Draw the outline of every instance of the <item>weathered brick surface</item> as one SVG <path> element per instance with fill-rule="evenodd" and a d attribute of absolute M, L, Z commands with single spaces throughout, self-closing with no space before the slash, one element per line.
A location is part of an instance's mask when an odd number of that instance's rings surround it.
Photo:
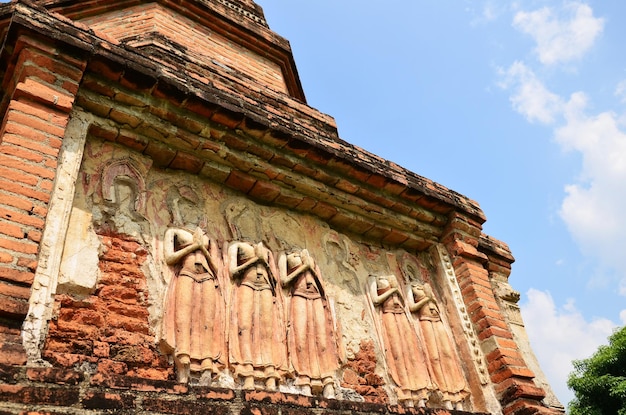
<path fill-rule="evenodd" d="M 94 294 L 86 298 L 60 294 L 56 298 L 55 314 L 51 323 L 42 356 L 58 367 L 74 367 L 84 362 L 94 364 L 98 375 L 91 380 L 113 387 L 131 387 L 124 384 L 134 377 L 162 380 L 170 378 L 173 372 L 165 357 L 156 348 L 155 341 L 149 327 L 147 305 L 146 278 L 141 269 L 147 253 L 139 244 L 122 236 L 114 235 L 101 235 L 102 243 L 106 248 L 101 256 L 100 267 L 102 274 Z M 114 377 L 122 374 L 126 375 L 125 381 Z M 153 386 L 156 390 L 162 386 Z"/>
<path fill-rule="evenodd" d="M 377 360 L 374 348 L 373 342 L 363 342 L 360 346 L 359 352 L 355 354 L 354 358 L 348 361 L 341 382 L 341 386 L 352 389 L 362 396 L 365 402 L 376 403 L 388 403 L 389 399 L 383 387 L 385 383 L 381 377 L 375 374 L 376 364 Z"/>
<path fill-rule="evenodd" d="M 10 78 L 4 79 L 6 107 L 0 134 L 0 317 L 11 318 L 10 322 L 0 320 L 0 324 L 20 325 L 28 310 L 28 301 L 37 261 L 37 257 L 57 164 L 57 159 L 65 129 L 85 63 L 75 59 L 53 45 L 27 36 L 22 36 L 16 42 L 14 52 L 16 59 L 11 65 Z M 17 364 L 26 362 L 26 356 L 19 337 L 0 341 L 0 362 Z M 43 396 L 39 390 L 25 390 L 21 392 L 25 396 Z M 61 392 L 54 390 L 49 399 L 65 399 L 61 396 L 54 397 Z"/>
<path fill-rule="evenodd" d="M 48 368 L 30 368 L 0 364 L 0 414 L 63 414 L 69 407 L 73 411 L 87 410 L 94 414 L 109 413 L 154 413 L 194 415 L 200 413 L 233 414 L 290 414 L 311 415 L 345 413 L 369 415 L 380 414 L 460 415 L 466 412 L 435 409 L 416 409 L 378 403 L 343 401 L 276 392 L 229 390 L 219 388 L 182 386 L 173 381 L 157 381 L 137 378 L 123 388 L 113 383 L 107 384 L 96 381 L 100 374 L 93 375 L 77 371 Z"/>
<path fill-rule="evenodd" d="M 489 269 L 490 265 L 488 256 L 478 250 L 480 243 L 484 246 L 490 241 L 478 240 L 481 234 L 479 225 L 468 218 L 456 215 L 452 220 L 444 240 L 450 253 L 464 301 L 478 338 L 481 342 L 489 340 L 490 344 L 494 344 L 498 347 L 486 355 L 488 373 L 501 402 L 505 408 L 504 414 L 550 414 L 553 410 L 546 407 L 541 402 L 546 395 L 545 391 L 531 382 L 535 375 L 528 367 L 518 349 L 504 315 L 496 299 L 490 278 Z"/>

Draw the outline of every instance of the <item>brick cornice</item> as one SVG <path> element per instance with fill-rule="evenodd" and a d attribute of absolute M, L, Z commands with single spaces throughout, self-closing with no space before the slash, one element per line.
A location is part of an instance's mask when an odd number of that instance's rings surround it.
<path fill-rule="evenodd" d="M 286 95 L 269 90 L 255 88 L 215 68 L 203 68 L 201 80 L 194 73 L 161 65 L 135 51 L 101 38 L 81 25 L 18 2 L 14 8 L 11 30 L 1 60 L 8 64 L 10 60 L 10 45 L 15 43 L 15 34 L 21 30 L 28 30 L 54 40 L 88 60 L 87 73 L 94 73 L 110 82 L 118 83 L 151 98 L 156 107 L 168 105 L 205 118 L 208 113 L 213 122 L 232 132 L 243 131 L 266 142 L 268 146 L 285 153 L 303 167 L 301 173 L 315 181 L 333 180 L 315 177 L 319 171 L 335 171 L 339 178 L 332 185 L 335 190 L 326 194 L 327 198 L 339 191 L 355 194 L 372 206 L 374 215 L 366 222 L 371 222 L 377 216 L 384 219 L 386 209 L 402 212 L 429 227 L 442 222 L 438 217 L 457 210 L 481 224 L 485 219 L 483 213 L 474 201 L 340 139 L 333 119 Z M 419 238 L 409 245 L 412 249 L 425 248 L 424 241 L 435 241 L 439 232 L 420 234 L 419 227 L 402 225 L 395 229 L 382 221 L 382 227 L 374 224 L 373 231 L 356 225 L 359 231 L 370 231 L 371 236 L 393 244 L 399 244 L 410 239 L 413 232 Z M 317 203 L 322 217 L 332 215 L 332 211 Z M 271 181 L 266 181 L 264 187 L 271 187 Z M 245 170 L 238 176 L 249 174 Z M 341 221 L 350 221 L 349 217 Z"/>

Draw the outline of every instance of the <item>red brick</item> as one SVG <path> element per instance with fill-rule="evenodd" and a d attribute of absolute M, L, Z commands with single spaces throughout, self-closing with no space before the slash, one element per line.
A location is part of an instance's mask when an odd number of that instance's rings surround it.
<path fill-rule="evenodd" d="M 483 268 L 470 264 L 465 263 L 455 269 L 456 274 L 459 276 L 459 284 L 461 288 L 465 288 L 466 286 L 475 284 L 476 285 L 484 287 L 488 289 L 493 289 L 489 280 L 487 271 Z"/>
<path fill-rule="evenodd" d="M 32 284 L 34 280 L 34 272 L 26 272 L 17 270 L 13 268 L 0 267 L 0 279 L 12 281 L 20 283 L 28 284 Z"/>
<path fill-rule="evenodd" d="M 47 191 L 51 192 L 51 191 L 53 187 L 53 182 L 50 180 L 43 179 L 40 183 L 39 186 L 39 188 Z"/>
<path fill-rule="evenodd" d="M 55 171 L 58 165 L 57 160 L 56 158 L 45 158 L 43 161 L 45 166 Z"/>
<path fill-rule="evenodd" d="M 467 307 L 467 312 L 471 315 L 477 311 L 478 310 L 486 310 L 486 312 L 491 313 L 489 312 L 499 313 L 502 311 L 501 310 L 497 303 L 498 302 L 481 303 L 479 302 L 475 302 L 473 303 Z"/>
<path fill-rule="evenodd" d="M 100 359 L 98 363 L 97 371 L 105 375 L 122 375 L 128 373 L 128 365 L 124 362 L 120 361 L 116 361 L 108 359 Z M 108 349 L 107 352 L 108 355 Z"/>
<path fill-rule="evenodd" d="M 23 62 L 18 62 L 18 66 L 21 65 L 21 69 L 19 73 L 18 79 L 23 80 L 27 78 L 37 78 L 42 81 L 48 84 L 53 84 L 58 80 L 57 76 L 44 68 L 35 65 L 29 64 L 23 64 Z"/>
<path fill-rule="evenodd" d="M 117 65 L 109 62 L 105 62 L 101 60 L 94 59 L 89 62 L 89 72 L 102 75 L 105 78 L 115 81 L 119 80 L 124 70 L 122 65 L 117 66 Z"/>
<path fill-rule="evenodd" d="M 545 407 L 545 406 L 535 400 L 525 399 L 519 399 L 508 405 L 504 406 L 502 411 L 503 415 L 553 415 L 562 414 L 562 411 L 555 411 Z"/>
<path fill-rule="evenodd" d="M 59 324 L 62 322 L 70 322 L 75 324 L 88 326 L 93 328 L 105 326 L 106 322 L 104 314 L 94 310 L 82 308 L 64 308 L 60 310 L 58 317 Z"/>
<path fill-rule="evenodd" d="M 43 206 L 39 206 L 35 205 L 32 210 L 32 212 L 33 214 L 43 218 L 44 217 L 46 217 L 48 211 L 47 207 Z"/>
<path fill-rule="evenodd" d="M 0 153 L 16 157 L 16 158 L 37 163 L 39 163 L 45 160 L 45 156 L 40 153 L 19 146 L 13 145 L 8 145 L 3 142 L 0 146 Z M 56 160 L 52 161 L 47 162 L 48 167 L 56 168 Z"/>
<path fill-rule="evenodd" d="M 541 388 L 536 386 L 532 380 L 513 378 L 504 381 L 497 385 L 496 386 L 496 391 L 500 397 L 500 401 L 502 404 L 506 404 L 521 398 L 529 398 L 538 400 L 542 400 L 546 396 L 546 392 Z"/>
<path fill-rule="evenodd" d="M 511 338 L 501 338 L 497 340 L 498 348 L 498 349 L 502 351 L 503 354 L 508 353 L 512 350 L 513 352 L 517 351 L 519 347 L 517 343 Z"/>
<path fill-rule="evenodd" d="M 24 159 L 19 159 L 0 154 L 0 165 L 7 167 L 24 171 L 24 172 L 28 172 L 41 178 L 54 179 L 55 175 L 55 171 L 52 169 L 38 165 L 30 163 L 25 163 Z"/>
<path fill-rule="evenodd" d="M 20 385 L 12 385 L 0 384 L 0 401 L 36 405 L 44 402 L 48 405 L 65 406 L 70 407 L 79 401 L 79 389 L 75 387 L 52 388 L 46 387 L 40 387 Z"/>
<path fill-rule="evenodd" d="M 62 113 L 58 113 L 44 106 L 32 101 L 24 102 L 12 100 L 9 105 L 8 111 L 14 110 L 40 119 L 62 128 L 66 127 L 68 120 L 67 114 Z"/>
<path fill-rule="evenodd" d="M 250 197 L 261 200 L 268 203 L 273 201 L 279 196 L 281 191 L 279 186 L 276 185 L 269 182 L 259 180 L 255 183 L 253 187 L 248 194 Z"/>
<path fill-rule="evenodd" d="M 43 202 L 48 202 L 50 198 L 50 193 L 40 191 L 21 185 L 3 180 L 0 180 L 0 189 L 2 189 L 17 194 L 36 199 Z M 37 219 L 31 220 L 27 218 L 23 218 L 18 220 L 13 216 L 12 220 L 17 222 L 42 228 L 43 226 L 43 221 Z M 7 217 L 5 215 L 6 211 L 2 210 L 1 217 L 11 218 L 11 214 Z"/>
<path fill-rule="evenodd" d="M 79 89 L 80 85 L 80 83 L 66 80 L 61 83 L 61 88 L 65 90 L 73 96 L 75 96 L 77 93 Z"/>
<path fill-rule="evenodd" d="M 73 96 L 68 94 L 67 91 L 61 91 L 42 84 L 31 79 L 27 79 L 17 84 L 14 97 L 20 97 L 24 96 L 58 109 L 64 111 L 69 112 L 72 108 L 74 100 Z"/>
<path fill-rule="evenodd" d="M 148 144 L 148 140 L 144 137 L 127 130 L 121 130 L 117 138 L 117 142 L 126 146 L 136 151 L 140 152 L 144 151 Z"/>
<path fill-rule="evenodd" d="M 188 153 L 184 152 L 178 152 L 174 158 L 169 165 L 170 168 L 175 169 L 184 170 L 194 174 L 196 174 L 200 172 L 204 163 L 201 159 Z"/>
<path fill-rule="evenodd" d="M 93 358 L 83 355 L 68 353 L 61 353 L 55 352 L 51 353 L 47 350 L 43 349 L 42 356 L 51 363 L 57 367 L 72 368 L 83 363 L 95 363 L 98 359 Z"/>
<path fill-rule="evenodd" d="M 521 358 L 513 358 L 504 356 L 498 359 L 490 361 L 489 366 L 488 364 L 488 369 L 490 373 L 494 373 L 504 369 L 505 367 L 510 366 L 520 366 L 525 367 L 526 365 L 525 361 Z"/>
<path fill-rule="evenodd" d="M 42 234 L 40 231 L 32 230 L 28 232 L 28 239 L 29 239 L 35 242 L 40 242 L 41 240 Z"/>
<path fill-rule="evenodd" d="M 3 137 L 3 144 L 11 144 L 37 152 L 47 156 L 53 157 L 57 157 L 60 149 L 54 148 L 47 144 L 47 139 L 38 140 L 36 136 L 37 132 L 31 132 L 27 138 L 18 135 L 12 134 L 5 134 Z"/>
<path fill-rule="evenodd" d="M 21 171 L 10 168 L 6 168 L 0 167 L 0 176 L 8 180 L 14 181 L 33 186 L 37 185 L 39 181 L 39 177 Z"/>
<path fill-rule="evenodd" d="M 188 386 L 183 384 L 179 384 L 172 381 L 153 380 L 133 377 L 122 375 L 106 375 L 101 373 L 97 373 L 91 377 L 90 385 L 95 386 L 102 386 L 114 389 L 132 389 L 136 391 L 151 392 L 164 392 L 172 394 L 184 394 L 188 392 Z"/>
<path fill-rule="evenodd" d="M 17 261 L 17 266 L 20 267 L 26 268 L 34 272 L 37 268 L 37 260 L 32 258 L 26 257 L 20 257 Z"/>
<path fill-rule="evenodd" d="M 127 410 L 129 411 L 135 409 L 135 396 L 137 395 L 127 393 L 123 394 L 89 390 L 85 394 L 82 401 L 83 407 L 87 409 L 100 410 Z"/>
<path fill-rule="evenodd" d="M 14 224 L 9 223 L 5 221 L 0 221 L 0 234 L 1 234 L 15 238 L 20 238 L 18 239 L 24 238 L 25 234 L 21 227 Z M 4 216 L 0 212 L 0 217 Z M 4 196 L 0 196 L 1 200 Z"/>
<path fill-rule="evenodd" d="M 243 391 L 243 398 L 245 402 L 259 402 L 277 404 L 286 404 L 301 407 L 312 407 L 316 404 L 316 399 L 311 397 L 301 395 L 285 394 L 280 392 L 258 391 Z"/>
<path fill-rule="evenodd" d="M 463 293 L 462 292 L 465 303 L 471 306 L 474 302 L 478 302 L 486 307 L 496 309 L 498 307 L 493 293 L 487 293 L 482 291 L 478 291 L 470 289 Z"/>
<path fill-rule="evenodd" d="M 211 117 L 212 120 L 219 124 L 221 124 L 231 129 L 235 129 L 238 125 L 242 123 L 244 116 L 240 113 L 236 113 L 223 108 L 219 108 L 218 112 L 214 113 Z"/>
<path fill-rule="evenodd" d="M 219 401 L 230 401 L 234 400 L 236 396 L 235 391 L 231 389 L 219 388 L 207 388 L 202 391 L 196 389 L 196 399 L 200 400 Z"/>
<path fill-rule="evenodd" d="M 2 193 L 0 196 L 0 203 L 7 206 L 12 206 L 25 211 L 29 212 L 33 207 L 33 203 L 28 199 L 21 197 L 17 197 L 10 194 Z"/>
<path fill-rule="evenodd" d="M 91 325 L 79 324 L 74 321 L 59 320 L 57 323 L 59 330 L 64 332 L 69 335 L 77 337 L 93 339 L 98 338 L 99 334 L 99 329 Z"/>
<path fill-rule="evenodd" d="M 14 299 L 8 297 L 0 296 L 0 315 L 6 315 L 23 317 L 27 314 L 29 306 L 27 302 Z"/>
<path fill-rule="evenodd" d="M 82 373 L 76 371 L 59 368 L 45 367 L 40 368 L 28 368 L 26 372 L 27 378 L 32 381 L 39 382 L 53 383 L 67 385 L 75 385 L 82 381 L 84 377 Z"/>
<path fill-rule="evenodd" d="M 9 254 L 5 252 L 0 252 L 0 262 L 5 263 L 12 263 L 14 259 L 13 255 Z"/>
<path fill-rule="evenodd" d="M 142 402 L 142 406 L 146 411 L 153 412 L 167 413 L 179 415 L 209 414 L 220 415 L 227 415 L 231 414 L 230 406 L 223 404 L 217 404 L 209 402 L 188 401 L 165 399 L 167 398 L 151 398 L 145 397 Z M 246 412 L 243 410 L 242 414 Z"/>
<path fill-rule="evenodd" d="M 508 330 L 508 327 L 505 321 L 501 318 L 485 317 L 475 322 L 475 327 L 478 331 L 482 331 L 487 328 L 499 328 L 504 330 Z"/>
<path fill-rule="evenodd" d="M 252 188 L 256 182 L 256 179 L 244 173 L 240 172 L 234 169 L 229 175 L 226 181 L 227 185 L 235 189 L 248 193 Z"/>
<path fill-rule="evenodd" d="M 37 254 L 39 246 L 31 241 L 22 242 L 13 240 L 0 238 L 0 248 L 2 248 L 13 251 L 28 254 Z"/>
<path fill-rule="evenodd" d="M 524 360 L 521 354 L 518 350 L 514 349 L 507 349 L 500 347 L 499 348 L 489 353 L 485 357 L 488 362 L 494 362 L 498 360 L 504 358 L 517 359 Z"/>
<path fill-rule="evenodd" d="M 24 48 L 20 54 L 20 60 L 26 65 L 32 65 L 44 68 L 53 68 L 55 74 L 67 78 L 77 81 L 82 78 L 82 68 L 78 68 L 71 64 L 63 62 L 60 58 L 65 57 L 62 55 L 52 56 L 40 50 L 32 48 Z M 82 62 L 80 66 L 82 67 Z"/>
<path fill-rule="evenodd" d="M 127 331 L 143 334 L 150 334 L 150 328 L 147 321 L 130 317 L 118 315 L 109 315 L 107 320 L 110 328 L 121 328 Z"/>
<path fill-rule="evenodd" d="M 0 342 L 0 364 L 9 365 L 21 366 L 26 364 L 27 358 L 23 345 L 22 346 L 21 342 L 19 337 L 16 342 Z M 0 378 L 4 378 L 4 376 L 0 376 Z M 2 402 L 1 398 L 0 402 Z M 1 305 L 1 299 L 0 302 Z"/>
<path fill-rule="evenodd" d="M 27 300 L 30 298 L 30 287 L 26 287 L 12 284 L 4 281 L 0 281 L 0 295 L 2 295 L 16 299 L 20 299 Z"/>
<path fill-rule="evenodd" d="M 478 338 L 482 341 L 488 338 L 493 337 L 508 339 L 513 339 L 512 335 L 510 331 L 495 327 L 490 327 L 478 333 Z"/>

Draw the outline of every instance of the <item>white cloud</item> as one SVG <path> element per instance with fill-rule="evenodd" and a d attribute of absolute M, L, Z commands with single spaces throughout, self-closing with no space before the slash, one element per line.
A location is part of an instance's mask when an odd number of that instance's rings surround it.
<path fill-rule="evenodd" d="M 502 4 L 496 1 L 492 0 L 488 0 L 483 3 L 482 8 L 478 11 L 474 9 L 474 7 L 469 8 L 466 10 L 475 16 L 470 23 L 472 26 L 476 26 L 489 23 L 494 21 L 502 14 L 505 9 Z"/>
<path fill-rule="evenodd" d="M 521 11 L 517 12 L 513 21 L 513 27 L 531 36 L 537 44 L 535 50 L 541 63 L 545 65 L 551 65 L 580 59 L 592 47 L 595 40 L 603 31 L 604 19 L 593 17 L 593 10 L 587 5 L 581 2 L 566 2 L 559 11 L 553 8 L 545 7 L 531 12 Z"/>
<path fill-rule="evenodd" d="M 522 62 L 517 61 L 508 68 L 499 70 L 500 80 L 499 87 L 512 90 L 510 100 L 514 109 L 525 117 L 530 122 L 540 122 L 546 124 L 550 124 L 554 123 L 557 116 L 562 113 L 564 104 L 561 98 L 557 95 L 548 90 L 532 70 Z"/>
<path fill-rule="evenodd" d="M 626 133 L 620 129 L 619 119 L 614 113 L 606 112 L 590 116 L 585 114 L 586 97 L 582 93 L 574 94 L 566 106 L 564 115 L 566 124 L 555 130 L 555 138 L 564 148 L 579 152 L 582 157 L 582 169 L 576 183 L 565 186 L 566 196 L 562 203 L 560 213 L 570 232 L 584 253 L 599 258 L 604 265 L 613 268 L 626 278 L 626 271 L 623 267 L 623 255 L 624 249 L 623 236 L 626 232 L 626 183 Z"/>
<path fill-rule="evenodd" d="M 621 80 L 617 85 L 614 93 L 616 97 L 618 97 L 622 103 L 626 103 L 626 80 Z"/>
<path fill-rule="evenodd" d="M 620 319 L 623 325 L 626 325 L 626 309 L 620 312 Z"/>
<path fill-rule="evenodd" d="M 607 319 L 595 319 L 588 322 L 577 309 L 572 300 L 561 307 L 556 306 L 553 299 L 549 293 L 531 288 L 526 294 L 526 301 L 520 304 L 527 332 L 533 349 L 546 376 L 555 393 L 565 406 L 573 397 L 573 393 L 566 386 L 567 379 L 573 368 L 572 361 L 589 357 L 596 351 L 599 345 L 608 343 L 607 339 L 616 326 L 613 322 Z M 622 320 L 626 319 L 626 309 L 620 315 Z"/>
<path fill-rule="evenodd" d="M 587 94 L 580 92 L 573 93 L 567 100 L 550 91 L 529 66 L 518 61 L 505 70 L 499 69 L 500 87 L 511 91 L 510 100 L 513 108 L 530 122 L 537 122 L 554 126 L 554 139 L 565 151 L 574 151 L 580 154 L 582 162 L 580 174 L 564 187 L 565 194 L 559 212 L 571 235 L 584 254 L 599 261 L 598 276 L 592 278 L 591 284 L 614 282 L 620 281 L 619 294 L 626 296 L 626 270 L 622 262 L 624 247 L 622 237 L 626 232 L 626 139 L 624 119 L 613 112 L 608 111 L 589 115 Z M 602 278 L 602 282 L 593 279 Z"/>

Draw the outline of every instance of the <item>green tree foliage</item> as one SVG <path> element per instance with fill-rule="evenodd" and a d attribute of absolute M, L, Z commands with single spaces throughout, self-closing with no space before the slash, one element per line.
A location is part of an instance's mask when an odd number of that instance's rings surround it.
<path fill-rule="evenodd" d="M 570 374 L 567 386 L 575 392 L 575 398 L 569 405 L 569 415 L 626 415 L 626 327 L 623 327 L 609 337 L 609 345 L 600 346 L 594 355 L 587 359 L 574 361 L 574 371 Z"/>

